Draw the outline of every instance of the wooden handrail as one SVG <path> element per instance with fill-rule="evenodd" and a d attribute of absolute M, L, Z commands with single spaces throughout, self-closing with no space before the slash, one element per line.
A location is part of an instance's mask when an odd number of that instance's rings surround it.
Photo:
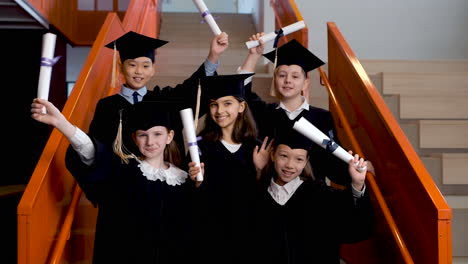
<path fill-rule="evenodd" d="M 71 202 L 68 208 L 64 222 L 60 229 L 58 236 L 57 241 L 53 249 L 49 263 L 54 264 L 59 264 L 62 256 L 66 243 L 70 236 L 71 229 L 75 214 L 78 203 L 82 194 L 82 191 L 78 184 L 75 184 Z"/>
<path fill-rule="evenodd" d="M 65 153 L 69 142 L 54 128 L 18 206 L 18 263 L 59 263 L 62 257 L 67 240 L 70 236 L 72 224 L 82 191 L 65 168 L 64 161 Z M 125 16 L 130 16 L 127 27 L 122 24 L 116 13 L 109 13 L 95 41 L 71 94 L 66 103 L 62 112 L 66 118 L 84 130 L 89 126 L 97 101 L 104 96 L 117 92 L 116 88 L 109 87 L 109 78 L 102 78 L 102 76 L 110 76 L 111 68 L 108 61 L 112 61 L 112 51 L 104 47 L 104 45 L 122 35 L 128 30 L 136 31 L 147 35 L 154 36 L 158 34 L 159 25 L 154 25 L 160 21 L 156 18 L 161 14 L 155 12 L 158 1 L 152 0 L 132 0 Z M 134 23 L 133 18 L 138 20 L 138 23 Z M 86 217 L 95 217 L 90 215 Z"/>
<path fill-rule="evenodd" d="M 375 180 L 375 176 L 371 173 L 368 172 L 366 176 L 367 180 L 370 185 L 371 189 L 388 224 L 392 234 L 396 242 L 405 262 L 409 264 L 414 263 L 404 241 L 396 224 L 381 192 Z M 345 133 L 349 138 L 350 143 L 351 141 L 351 146 L 355 153 L 359 154 L 361 157 L 365 158 L 364 154 L 359 145 L 359 144 L 354 135 L 348 121 L 339 104 L 331 87 L 330 83 L 326 74 L 322 67 L 319 67 L 319 71 L 321 79 L 329 94 L 329 101 L 332 105 L 332 107 L 335 111 L 345 131 Z"/>
<path fill-rule="evenodd" d="M 157 37 L 158 32 L 151 30 L 147 30 L 150 32 L 145 32 L 148 22 L 151 26 L 150 13 L 158 2 L 155 0 L 147 0 L 145 1 L 132 1 L 129 5 L 126 15 L 124 19 L 123 27 L 127 29 L 127 31 L 132 30 L 153 37 Z M 75 184 L 72 200 L 68 209 L 65 220 L 60 230 L 57 241 L 52 253 L 50 263 L 54 264 L 59 262 L 62 256 L 67 241 L 70 235 L 73 220 L 78 202 L 82 194 L 82 191 L 78 184 Z M 109 88 L 109 94 L 114 93 L 116 88 L 121 87 L 119 86 Z M 140 14 L 137 17 L 135 13 Z"/>
<path fill-rule="evenodd" d="M 344 246 L 344 253 L 349 258 L 349 263 L 384 263 L 381 255 L 394 257 L 387 263 L 450 263 L 451 255 L 450 227 L 451 211 L 418 156 L 388 109 L 354 54 L 333 23 L 328 23 L 329 33 L 329 57 L 328 61 L 330 80 L 321 66 L 319 69 L 320 77 L 329 94 L 330 102 L 330 110 L 335 118 L 335 124 L 339 129 L 340 139 L 356 152 L 372 161 L 381 177 L 370 174 L 367 181 L 372 194 L 373 200 L 380 209 L 378 228 L 380 233 L 373 241 Z M 283 15 L 284 10 L 295 10 L 290 13 L 299 13 L 294 1 L 282 0 L 270 1 L 274 10 L 276 23 L 283 23 L 284 19 L 295 15 Z M 369 256 L 357 256 L 352 247 L 361 247 L 360 251 L 369 246 Z M 424 240 L 425 246 L 432 249 L 430 253 L 422 250 L 416 240 Z M 407 177 L 400 176 L 395 168 L 395 163 L 399 163 L 401 170 Z M 388 151 L 395 151 L 395 157 L 389 156 Z M 402 189 L 397 179 L 405 183 Z M 413 210 L 407 209 L 407 204 L 411 204 Z M 385 153 L 379 155 L 377 148 Z M 414 235 L 414 230 L 419 230 L 418 235 Z M 377 121 L 380 127 L 375 127 Z"/>
<path fill-rule="evenodd" d="M 450 228 L 451 210 L 424 165 L 371 81 L 357 58 L 334 23 L 328 22 L 328 55 L 329 85 L 332 91 L 331 97 L 337 104 L 342 116 L 337 119 L 347 133 L 341 139 L 351 145 L 372 161 L 379 172 L 379 177 L 371 177 L 369 183 L 378 186 L 389 211 L 398 229 L 391 230 L 394 240 L 399 247 L 398 251 L 391 249 L 393 245 L 385 241 L 380 252 L 394 256 L 399 251 L 403 258 L 390 263 L 413 263 L 451 263 L 451 237 Z M 333 102 L 331 111 L 334 115 L 338 115 L 338 111 Z M 407 258 L 405 251 L 409 251 L 412 261 Z M 405 245 L 398 245 L 404 239 Z M 392 225 L 388 222 L 381 224 Z M 358 263 L 368 263 L 362 261 Z"/>

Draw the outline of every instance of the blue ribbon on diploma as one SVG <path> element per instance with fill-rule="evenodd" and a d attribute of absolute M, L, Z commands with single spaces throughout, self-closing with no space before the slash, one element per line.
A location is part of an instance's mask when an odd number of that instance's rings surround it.
<path fill-rule="evenodd" d="M 283 36 L 284 36 L 283 30 L 281 29 L 279 29 L 275 31 L 276 35 L 276 38 L 275 36 L 273 47 L 276 48 L 277 48 L 279 38 Z"/>
<path fill-rule="evenodd" d="M 211 14 L 209 10 L 207 10 L 200 15 L 204 18 L 206 16 Z"/>
<path fill-rule="evenodd" d="M 43 57 L 41 59 L 41 63 L 40 65 L 42 66 L 51 67 L 55 65 L 61 57 L 62 56 L 58 56 L 52 59 L 47 58 Z"/>
<path fill-rule="evenodd" d="M 325 149 L 330 153 L 334 152 L 338 147 L 338 143 L 337 145 L 333 140 L 333 133 L 331 129 L 329 132 L 329 135 L 330 139 L 323 139 L 322 144 L 323 144 L 327 147 Z"/>
<path fill-rule="evenodd" d="M 208 15 L 212 15 L 211 14 L 209 10 L 206 10 L 206 11 L 201 14 L 201 15 L 203 18 Z M 216 20 L 220 17 L 218 16 L 213 16 L 213 19 Z M 201 20 L 200 23 L 204 23 L 206 22 L 205 20 Z"/>
<path fill-rule="evenodd" d="M 189 142 L 187 143 L 188 147 L 197 146 L 198 148 L 198 152 L 200 156 L 202 154 L 200 148 L 198 146 L 197 142 L 201 140 L 202 138 L 203 137 L 200 136 L 196 137 L 196 139 L 198 141 L 193 142 Z"/>

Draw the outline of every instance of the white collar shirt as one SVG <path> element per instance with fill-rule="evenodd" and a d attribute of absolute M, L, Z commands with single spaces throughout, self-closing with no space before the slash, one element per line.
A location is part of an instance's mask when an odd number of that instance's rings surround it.
<path fill-rule="evenodd" d="M 281 205 L 285 205 L 299 187 L 304 181 L 299 177 L 296 177 L 296 178 L 285 184 L 286 185 L 281 186 L 276 183 L 275 182 L 273 178 L 271 180 L 269 188 L 268 186 L 268 191 L 271 196 L 277 203 Z"/>
<path fill-rule="evenodd" d="M 304 96 L 301 96 L 301 98 L 303 102 L 297 109 L 293 111 L 289 111 L 283 103 L 284 102 L 280 102 L 280 103 L 277 107 L 278 110 L 280 108 L 283 109 L 290 120 L 294 120 L 303 110 L 309 110 L 309 105 L 307 101 Z"/>

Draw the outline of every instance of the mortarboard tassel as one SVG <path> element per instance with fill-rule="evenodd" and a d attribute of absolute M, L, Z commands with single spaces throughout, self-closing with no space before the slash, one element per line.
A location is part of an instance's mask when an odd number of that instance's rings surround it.
<path fill-rule="evenodd" d="M 116 82 L 117 82 L 116 78 L 117 73 L 116 75 L 118 69 L 117 68 L 117 55 L 116 42 L 114 41 L 113 57 L 112 64 L 112 69 L 111 84 L 111 88 L 114 89 L 116 88 Z"/>
<path fill-rule="evenodd" d="M 280 29 L 275 31 L 276 35 L 275 39 L 274 40 L 273 47 L 275 50 L 275 55 L 273 67 L 275 73 L 276 75 L 276 69 L 277 63 L 278 57 L 277 59 L 278 50 L 277 45 L 278 47 L 278 42 L 280 37 L 284 36 L 283 31 L 284 30 Z M 270 95 L 274 97 L 276 97 L 276 91 L 274 85 L 274 79 L 273 77 L 270 91 Z"/>
<path fill-rule="evenodd" d="M 133 158 L 137 159 L 137 157 L 127 149 L 126 148 L 123 143 L 122 136 L 122 115 L 123 109 L 122 109 L 120 110 L 119 111 L 119 117 L 120 115 L 118 129 L 116 137 L 113 143 L 113 150 L 115 154 L 119 156 L 124 163 L 127 164 L 129 163 L 129 159 Z"/>

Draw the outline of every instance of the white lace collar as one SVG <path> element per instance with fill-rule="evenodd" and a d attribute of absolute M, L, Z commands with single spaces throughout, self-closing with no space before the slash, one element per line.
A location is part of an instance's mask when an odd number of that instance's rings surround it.
<path fill-rule="evenodd" d="M 184 171 L 170 163 L 165 163 L 170 167 L 167 169 L 155 168 L 145 161 L 141 161 L 137 159 L 140 164 L 138 166 L 142 172 L 145 177 L 149 180 L 154 181 L 159 180 L 165 182 L 169 185 L 173 186 L 180 185 L 185 182 L 188 176 L 188 173 Z"/>

